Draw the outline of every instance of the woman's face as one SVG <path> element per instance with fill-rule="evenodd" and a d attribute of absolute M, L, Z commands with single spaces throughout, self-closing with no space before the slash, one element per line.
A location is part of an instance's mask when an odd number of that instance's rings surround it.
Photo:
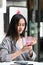
<path fill-rule="evenodd" d="M 17 30 L 19 35 L 22 34 L 23 30 L 24 32 L 25 26 L 25 20 L 24 19 L 20 19 L 18 25 Z"/>

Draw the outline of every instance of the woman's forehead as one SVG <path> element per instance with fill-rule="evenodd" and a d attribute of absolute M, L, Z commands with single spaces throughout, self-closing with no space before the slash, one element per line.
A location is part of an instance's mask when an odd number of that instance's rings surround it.
<path fill-rule="evenodd" d="M 18 23 L 25 23 L 25 20 L 24 19 L 20 19 Z"/>

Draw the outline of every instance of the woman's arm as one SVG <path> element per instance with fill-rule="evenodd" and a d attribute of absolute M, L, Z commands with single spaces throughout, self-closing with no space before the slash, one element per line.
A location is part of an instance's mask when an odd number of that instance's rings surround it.
<path fill-rule="evenodd" d="M 31 60 L 35 60 L 36 58 L 36 53 L 33 51 L 32 46 L 29 46 L 30 48 L 28 55 L 29 59 Z"/>
<path fill-rule="evenodd" d="M 29 60 L 33 60 L 33 62 L 36 58 L 36 53 L 32 50 L 31 52 L 30 50 L 28 57 L 29 55 Z"/>
<path fill-rule="evenodd" d="M 16 58 L 23 53 L 22 50 L 20 50 L 16 51 L 16 52 L 11 54 L 11 60 L 12 60 Z"/>
<path fill-rule="evenodd" d="M 15 59 L 17 57 L 23 53 L 22 50 L 18 50 L 18 51 L 11 54 L 8 53 L 8 50 L 4 49 L 1 49 L 0 54 L 0 58 L 2 62 L 5 61 L 11 61 Z"/>

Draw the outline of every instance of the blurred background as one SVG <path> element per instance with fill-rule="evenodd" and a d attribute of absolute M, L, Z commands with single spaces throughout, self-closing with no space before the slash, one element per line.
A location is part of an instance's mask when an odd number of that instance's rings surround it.
<path fill-rule="evenodd" d="M 33 36 L 37 38 L 38 40 L 37 44 L 33 46 L 33 50 L 36 52 L 37 56 L 36 60 L 35 61 L 43 62 L 43 0 L 0 0 L 0 45 L 7 32 L 11 18 L 14 14 L 19 13 L 23 14 L 24 15 L 26 19 L 28 24 L 26 28 L 25 35 L 26 36 Z"/>

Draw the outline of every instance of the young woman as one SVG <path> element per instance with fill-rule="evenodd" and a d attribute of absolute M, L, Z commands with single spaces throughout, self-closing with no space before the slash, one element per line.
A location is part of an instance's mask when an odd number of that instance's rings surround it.
<path fill-rule="evenodd" d="M 20 14 L 15 14 L 12 18 L 10 24 L 9 23 L 9 28 L 5 38 L 4 38 L 0 47 L 0 59 L 3 63 L 3 61 L 8 61 L 17 60 L 15 61 L 19 60 L 17 61 L 22 60 L 27 60 L 25 61 L 30 60 L 35 60 L 36 56 L 36 55 L 33 50 L 32 48 L 33 47 L 31 46 L 37 43 L 37 41 L 33 36 L 32 38 L 32 42 L 31 40 L 32 44 L 32 45 L 28 45 L 26 45 L 26 40 L 24 36 L 26 27 L 26 20 L 24 16 Z"/>

